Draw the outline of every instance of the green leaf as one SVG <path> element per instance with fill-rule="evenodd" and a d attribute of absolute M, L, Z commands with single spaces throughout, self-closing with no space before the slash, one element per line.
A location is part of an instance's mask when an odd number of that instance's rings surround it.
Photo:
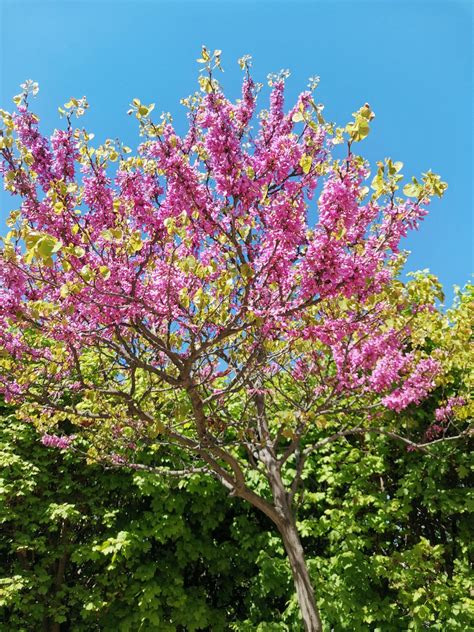
<path fill-rule="evenodd" d="M 244 263 L 240 268 L 243 277 L 247 279 L 252 278 L 253 274 L 253 271 L 250 265 L 246 263 Z"/>
<path fill-rule="evenodd" d="M 85 254 L 86 252 L 84 248 L 79 246 L 75 246 L 73 250 L 73 255 L 78 258 L 82 258 Z"/>
<path fill-rule="evenodd" d="M 100 274 L 104 280 L 106 280 L 110 278 L 111 272 L 109 268 L 107 266 L 103 265 L 99 267 L 99 270 Z"/>
<path fill-rule="evenodd" d="M 296 123 L 305 121 L 304 120 L 303 112 L 299 111 L 292 115 L 292 121 Z"/>
<path fill-rule="evenodd" d="M 299 162 L 299 164 L 301 167 L 304 174 L 308 174 L 310 172 L 312 164 L 312 158 L 310 155 L 304 154 L 301 158 Z"/>
<path fill-rule="evenodd" d="M 357 122 L 357 127 L 355 135 L 355 139 L 356 141 L 360 141 L 367 137 L 370 131 L 370 127 L 368 121 L 364 118 L 359 118 Z"/>
<path fill-rule="evenodd" d="M 198 79 L 199 84 L 202 91 L 208 93 L 212 92 L 213 86 L 210 78 L 202 75 Z"/>
<path fill-rule="evenodd" d="M 51 236 L 47 235 L 40 238 L 37 243 L 36 247 L 36 251 L 41 258 L 45 260 L 50 259 L 51 255 L 59 251 L 62 246 L 62 243 Z"/>
<path fill-rule="evenodd" d="M 143 248 L 143 243 L 140 230 L 134 231 L 129 239 L 127 249 L 131 254 L 138 252 Z"/>
<path fill-rule="evenodd" d="M 413 178 L 412 183 L 408 184 L 404 186 L 403 191 L 403 192 L 405 196 L 418 198 L 419 197 L 423 189 L 422 185 L 421 185 L 417 182 L 416 178 Z"/>

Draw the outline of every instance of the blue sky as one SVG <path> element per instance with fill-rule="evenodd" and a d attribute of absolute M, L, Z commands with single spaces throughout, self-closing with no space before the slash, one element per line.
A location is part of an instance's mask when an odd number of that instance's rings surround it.
<path fill-rule="evenodd" d="M 144 103 L 155 102 L 157 110 L 170 111 L 179 120 L 183 111 L 178 101 L 196 89 L 197 65 L 195 61 L 202 44 L 223 50 L 223 84 L 230 96 L 238 96 L 241 73 L 235 60 L 247 52 L 254 57 L 254 77 L 263 82 L 268 73 L 290 68 L 289 98 L 305 88 L 309 76 L 318 75 L 322 78 L 316 99 L 325 104 L 325 118 L 344 125 L 361 105 L 368 101 L 376 114 L 370 135 L 359 149 L 372 163 L 387 156 L 405 162 L 404 174 L 417 175 L 431 168 L 450 184 L 443 201 L 435 201 L 419 232 L 409 237 L 403 245 L 412 252 L 407 268 L 413 270 L 428 268 L 440 278 L 450 298 L 453 284 L 464 285 L 472 271 L 472 209 L 472 4 L 467 1 L 447 0 L 297 1 L 178 1 L 64 0 L 52 1 L 0 0 L 0 108 L 11 109 L 11 99 L 21 82 L 30 77 L 40 83 L 40 93 L 34 106 L 47 132 L 59 123 L 57 107 L 73 97 L 87 96 L 91 107 L 83 123 L 98 139 L 121 137 L 127 144 L 136 145 L 135 123 L 125 113 L 132 98 L 139 97 Z M 13 203 L 3 192 L 0 196 L 0 233 L 5 231 L 4 220 Z"/>

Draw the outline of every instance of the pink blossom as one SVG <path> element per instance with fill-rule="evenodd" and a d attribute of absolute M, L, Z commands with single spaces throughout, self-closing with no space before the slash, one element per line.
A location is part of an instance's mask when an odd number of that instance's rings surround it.
<path fill-rule="evenodd" d="M 44 433 L 41 438 L 41 442 L 44 446 L 49 447 L 60 449 L 68 449 L 73 441 L 76 435 L 62 436 L 57 436 L 59 435 Z"/>
<path fill-rule="evenodd" d="M 38 118 L 22 103 L 13 117 L 14 137 L 26 161 L 0 149 L 0 172 L 13 196 L 19 196 L 20 221 L 28 235 L 27 250 L 19 239 L 0 260 L 0 344 L 10 356 L 18 376 L 26 363 L 34 366 L 35 384 L 0 375 L 0 388 L 8 400 L 25 400 L 38 385 L 54 384 L 57 389 L 78 392 L 87 387 L 77 368 L 77 358 L 94 348 L 117 360 L 117 373 L 106 376 L 113 390 L 134 364 L 145 365 L 154 379 L 177 376 L 187 366 L 198 387 L 215 393 L 215 385 L 230 384 L 247 360 L 252 368 L 258 345 L 287 349 L 288 380 L 312 381 L 311 388 L 321 398 L 344 394 L 372 398 L 397 412 L 423 399 L 433 387 L 438 365 L 433 359 L 418 356 L 407 346 L 407 328 L 391 329 L 386 322 L 386 311 L 414 314 L 427 307 L 402 296 L 396 306 L 387 305 L 386 292 L 393 280 L 393 263 L 402 238 L 417 227 L 427 212 L 421 201 L 403 199 L 367 201 L 368 165 L 351 154 L 343 161 L 334 160 L 329 127 L 318 118 L 311 94 L 304 91 L 288 109 L 285 105 L 284 78 L 274 80 L 267 109 L 257 112 L 257 85 L 246 75 L 239 100 L 234 104 L 217 85 L 203 94 L 188 111 L 188 128 L 181 136 L 169 120 L 142 128 L 145 136 L 135 158 L 108 164 L 78 147 L 83 133 L 68 127 L 47 137 L 40 132 Z M 258 365 L 268 381 L 284 369 L 272 356 Z M 243 372 L 250 395 L 267 392 Z M 69 438 L 44 435 L 44 444 L 62 447 Z M 438 422 L 451 416 L 454 402 L 436 411 Z M 48 344 L 29 336 L 32 322 Z M 62 350 L 57 359 L 51 352 L 51 342 Z M 111 429 L 119 441 L 120 424 Z"/>
<path fill-rule="evenodd" d="M 445 405 L 438 408 L 435 412 L 435 417 L 437 421 L 442 422 L 447 422 L 454 415 L 455 409 L 465 405 L 466 401 L 463 397 L 455 397 L 453 396 L 448 399 Z"/>
<path fill-rule="evenodd" d="M 439 362 L 431 358 L 427 358 L 419 362 L 415 367 L 413 372 L 404 383 L 402 387 L 398 388 L 389 395 L 384 398 L 383 402 L 387 407 L 399 412 L 412 403 L 419 404 L 435 386 L 434 379 L 441 369 Z"/>

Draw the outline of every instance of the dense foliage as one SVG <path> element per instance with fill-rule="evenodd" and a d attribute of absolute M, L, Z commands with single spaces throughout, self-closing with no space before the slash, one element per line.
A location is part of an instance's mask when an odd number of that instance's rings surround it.
<path fill-rule="evenodd" d="M 244 615 L 247 609 L 245 596 L 256 568 L 253 545 L 263 540 L 256 520 L 248 517 L 244 508 L 225 498 L 225 491 L 214 480 L 199 478 L 178 487 L 156 477 L 88 465 L 73 453 L 58 454 L 41 444 L 33 428 L 6 415 L 0 425 L 0 511 L 3 537 L 0 547 L 0 629 L 17 631 L 73 629 L 78 631 L 115 630 L 134 632 L 138 630 L 168 630 L 227 629 L 224 623 Z"/>
<path fill-rule="evenodd" d="M 117 630 L 121 631 L 184 630 L 297 631 L 299 624 L 290 571 L 280 541 L 267 521 L 242 502 L 228 498 L 218 483 L 201 475 L 175 485 L 147 473 L 107 470 L 84 462 L 83 458 L 69 451 L 58 454 L 41 444 L 34 429 L 4 412 L 0 429 L 0 501 L 3 538 L 0 547 L 0 628 L 7 630 Z M 323 620 L 331 630 L 376 630 L 467 630 L 474 614 L 469 556 L 473 533 L 474 496 L 467 477 L 473 460 L 469 450 L 438 445 L 434 457 L 421 457 L 381 438 L 343 440 L 312 457 L 299 508 L 299 523 L 313 576 L 318 579 Z M 426 427 L 429 416 L 424 409 L 413 412 L 419 426 Z"/>

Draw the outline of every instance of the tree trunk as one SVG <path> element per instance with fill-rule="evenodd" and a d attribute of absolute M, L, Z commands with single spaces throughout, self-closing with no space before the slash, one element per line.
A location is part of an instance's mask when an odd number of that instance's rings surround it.
<path fill-rule="evenodd" d="M 260 454 L 261 460 L 265 463 L 267 471 L 267 479 L 271 487 L 274 503 L 274 515 L 270 516 L 276 525 L 281 535 L 290 564 L 305 632 L 322 632 L 322 625 L 320 615 L 316 605 L 314 592 L 306 563 L 303 549 L 297 529 L 289 496 L 284 486 L 276 459 L 268 450 L 262 450 Z"/>
<path fill-rule="evenodd" d="M 290 563 L 305 631 L 308 632 L 322 632 L 322 625 L 320 617 L 315 601 L 314 593 L 304 555 L 304 553 L 296 526 L 292 519 L 283 521 L 277 525 L 282 537 L 285 549 Z"/>

